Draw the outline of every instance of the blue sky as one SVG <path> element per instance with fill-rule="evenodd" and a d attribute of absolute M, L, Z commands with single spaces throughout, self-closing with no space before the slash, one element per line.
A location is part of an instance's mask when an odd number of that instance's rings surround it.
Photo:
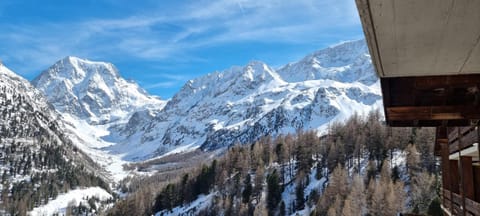
<path fill-rule="evenodd" d="M 215 71 L 221 71 L 233 65 L 244 65 L 253 60 L 260 60 L 276 68 L 290 62 L 295 61 L 316 50 L 344 41 L 360 39 L 363 35 L 354 0 L 220 0 L 216 1 L 192 0 L 148 0 L 138 1 L 116 0 L 48 0 L 44 1 L 30 0 L 1 0 L 0 5 L 0 59 L 11 69 L 28 79 L 32 79 L 55 62 L 69 55 L 94 60 L 113 62 L 125 78 L 134 80 L 150 93 L 169 99 L 188 80 Z"/>

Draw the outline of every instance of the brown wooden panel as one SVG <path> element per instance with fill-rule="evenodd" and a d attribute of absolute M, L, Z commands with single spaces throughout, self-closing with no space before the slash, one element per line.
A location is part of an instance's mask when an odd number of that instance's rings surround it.
<path fill-rule="evenodd" d="M 388 85 L 382 85 L 382 90 L 384 96 L 388 95 L 388 103 L 384 106 L 402 106 L 409 105 L 413 106 L 426 105 L 471 105 L 475 104 L 475 95 L 477 88 L 480 84 L 480 77 L 477 73 L 476 75 L 446 76 L 405 77 L 391 78 L 382 78 L 382 84 L 384 83 Z"/>
<path fill-rule="evenodd" d="M 480 205 L 479 203 L 467 198 L 465 199 L 466 209 L 471 215 L 480 215 Z"/>
<path fill-rule="evenodd" d="M 445 86 L 456 87 L 474 86 L 479 83 L 480 83 L 480 74 L 471 74 L 467 75 L 463 75 L 445 76 L 434 76 L 416 77 L 415 82 L 415 87 L 418 89 L 427 89 L 440 88 Z"/>
<path fill-rule="evenodd" d="M 454 141 L 458 138 L 459 130 L 458 128 L 460 127 L 451 127 L 447 129 L 449 130 L 448 135 L 449 142 L 453 142 Z"/>
<path fill-rule="evenodd" d="M 469 126 L 465 127 L 459 127 L 460 131 L 460 133 L 464 135 L 471 132 L 471 131 L 475 129 L 475 127 L 473 126 Z"/>
<path fill-rule="evenodd" d="M 449 190 L 451 190 L 451 182 L 449 172 L 450 174 L 450 168 L 449 151 L 448 146 L 446 143 L 442 143 L 441 146 L 441 162 L 442 180 L 443 188 Z"/>
<path fill-rule="evenodd" d="M 455 140 L 454 142 L 449 144 L 449 152 L 451 153 L 458 152 L 460 148 L 460 144 L 459 140 Z"/>
<path fill-rule="evenodd" d="M 468 126 L 470 127 L 456 127 L 450 130 L 449 137 L 449 145 L 450 153 L 456 152 L 463 149 L 467 148 L 471 146 L 478 141 L 478 136 L 476 127 Z"/>
<path fill-rule="evenodd" d="M 460 215 L 462 203 L 462 199 L 460 195 L 457 193 L 452 193 L 452 207 L 454 215 Z"/>
<path fill-rule="evenodd" d="M 456 160 L 449 160 L 450 164 L 449 169 L 450 167 L 450 181 L 451 185 L 450 190 L 454 193 L 458 193 L 460 192 L 459 187 L 459 176 L 458 161 Z"/>
<path fill-rule="evenodd" d="M 387 107 L 386 110 L 389 120 L 446 120 L 469 119 L 480 119 L 480 107 L 476 106 L 400 106 L 398 107 Z"/>
<path fill-rule="evenodd" d="M 473 170 L 475 191 L 475 201 L 480 202 L 480 167 L 478 166 L 473 166 Z"/>
<path fill-rule="evenodd" d="M 387 123 L 391 126 L 460 126 L 466 126 L 470 125 L 470 120 L 475 120 L 480 119 L 480 91 L 477 86 L 480 86 L 480 74 L 468 74 L 466 75 L 434 76 L 412 77 L 381 78 L 382 90 L 385 112 Z M 466 121 L 456 121 L 450 122 L 453 120 L 468 120 Z"/>
<path fill-rule="evenodd" d="M 443 205 L 448 209 L 451 211 L 452 211 L 452 203 L 451 199 L 452 195 L 451 191 L 450 191 L 446 189 L 442 190 L 444 191 L 444 198 Z"/>
<path fill-rule="evenodd" d="M 387 118 L 387 122 L 388 126 L 395 127 L 437 127 L 442 126 L 453 127 L 469 125 L 471 124 L 471 121 L 466 119 L 448 120 L 388 120 L 388 116 Z"/>
<path fill-rule="evenodd" d="M 459 194 L 453 193 L 452 194 L 452 211 L 453 215 L 461 215 L 462 209 L 461 210 L 462 203 L 462 199 Z"/>
<path fill-rule="evenodd" d="M 477 136 L 476 131 L 470 131 L 470 132 L 466 134 L 462 137 L 461 138 L 462 149 L 472 146 L 477 140 Z"/>
<path fill-rule="evenodd" d="M 460 158 L 460 162 L 462 170 L 462 177 L 463 182 L 462 183 L 464 196 L 467 198 L 471 199 L 475 199 L 475 194 L 473 178 L 472 157 L 462 156 Z"/>

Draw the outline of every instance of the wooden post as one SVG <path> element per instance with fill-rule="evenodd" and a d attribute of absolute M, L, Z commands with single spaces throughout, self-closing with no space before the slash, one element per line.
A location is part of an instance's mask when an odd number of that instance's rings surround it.
<path fill-rule="evenodd" d="M 459 184 L 458 165 L 458 161 L 456 160 L 449 160 L 449 165 L 450 163 L 449 169 L 450 167 L 450 172 L 449 174 L 451 191 L 450 195 L 451 205 L 451 211 L 452 213 L 456 212 L 455 209 L 454 201 L 454 197 L 453 193 L 459 194 Z"/>
<path fill-rule="evenodd" d="M 472 161 L 472 157 L 466 156 L 461 156 L 460 160 L 462 171 L 462 192 L 463 190 L 462 197 L 463 199 L 467 198 L 473 200 L 475 199 L 474 191 L 473 172 Z"/>
<path fill-rule="evenodd" d="M 463 148 L 463 143 L 462 141 L 463 135 L 461 131 L 462 131 L 460 127 L 457 127 L 458 141 L 458 153 L 459 159 L 457 164 L 458 164 L 459 175 L 460 179 L 459 184 L 460 182 L 459 188 L 461 199 L 462 204 L 461 202 L 462 207 L 461 212 L 459 215 L 465 216 L 466 214 L 465 194 L 464 189 L 464 172 L 461 159 L 462 159 L 462 155 L 461 152 Z"/>
<path fill-rule="evenodd" d="M 442 175 L 442 180 L 443 188 L 448 190 L 450 193 L 446 196 L 448 196 L 448 199 L 446 198 L 444 194 L 443 199 L 443 204 L 449 207 L 450 212 L 452 212 L 451 193 L 452 189 L 451 176 L 450 166 L 449 153 L 449 148 L 448 143 L 441 143 L 441 155 Z M 446 203 L 447 199 L 450 203 Z"/>

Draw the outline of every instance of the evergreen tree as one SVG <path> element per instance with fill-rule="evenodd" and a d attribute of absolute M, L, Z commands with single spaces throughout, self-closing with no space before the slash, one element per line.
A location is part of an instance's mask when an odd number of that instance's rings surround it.
<path fill-rule="evenodd" d="M 253 188 L 252 190 L 251 178 L 250 174 L 247 174 L 245 179 L 244 182 L 244 189 L 242 193 L 242 199 L 243 203 L 248 203 L 250 201 L 250 197 L 252 193 Z"/>
<path fill-rule="evenodd" d="M 280 210 L 279 215 L 281 216 L 285 216 L 286 214 L 286 207 L 284 201 L 282 200 L 280 204 L 280 208 L 279 206 Z"/>
<path fill-rule="evenodd" d="M 273 213 L 276 209 L 280 200 L 281 200 L 281 195 L 282 191 L 281 188 L 278 174 L 276 170 L 273 170 L 273 172 L 267 176 L 267 207 L 269 211 L 269 214 L 273 215 Z"/>
<path fill-rule="evenodd" d="M 304 208 L 305 207 L 304 188 L 305 188 L 303 180 L 304 176 L 303 174 L 299 174 L 297 177 L 298 179 L 296 183 L 295 192 L 296 197 L 295 208 L 296 210 L 300 210 Z"/>

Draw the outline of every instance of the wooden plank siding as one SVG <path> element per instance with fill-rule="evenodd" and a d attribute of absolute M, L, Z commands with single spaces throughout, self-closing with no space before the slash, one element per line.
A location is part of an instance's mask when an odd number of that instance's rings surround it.
<path fill-rule="evenodd" d="M 449 140 L 445 143 L 440 143 L 440 153 L 442 165 L 442 181 L 443 185 L 442 196 L 442 201 L 444 208 L 454 215 L 467 215 L 480 216 L 480 166 L 474 166 L 474 162 L 478 162 L 479 153 L 471 149 L 474 143 L 478 142 L 478 126 L 467 126 L 465 127 L 450 127 L 446 129 L 446 136 Z M 453 160 L 451 155 L 457 156 L 458 160 Z M 470 150 L 463 152 L 459 152 L 469 147 Z"/>
<path fill-rule="evenodd" d="M 451 153 L 457 152 L 469 147 L 473 144 L 478 142 L 478 127 L 472 126 L 468 127 L 456 127 L 455 129 L 451 129 L 448 134 L 449 150 L 450 154 Z"/>

